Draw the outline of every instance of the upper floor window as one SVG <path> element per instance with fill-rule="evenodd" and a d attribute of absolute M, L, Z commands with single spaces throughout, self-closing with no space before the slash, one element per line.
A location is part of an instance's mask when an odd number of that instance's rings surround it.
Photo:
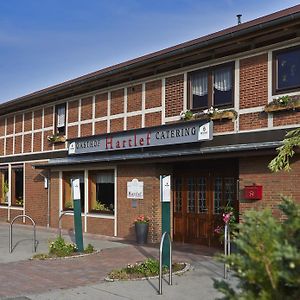
<path fill-rule="evenodd" d="M 64 135 L 65 134 L 66 122 L 66 103 L 58 105 L 55 108 L 55 113 L 56 121 L 55 119 L 56 133 L 62 135 Z"/>
<path fill-rule="evenodd" d="M 290 48 L 286 50 L 282 50 L 275 53 L 273 63 L 274 68 L 273 68 L 275 80 L 274 88 L 274 92 L 288 91 L 292 91 L 300 87 L 300 47 L 293 47 L 295 48 Z"/>
<path fill-rule="evenodd" d="M 230 63 L 224 65 L 218 66 L 197 71 L 189 74 L 189 100 L 189 108 L 193 110 L 205 109 L 211 107 L 233 107 L 233 98 L 234 76 L 234 63 Z"/>

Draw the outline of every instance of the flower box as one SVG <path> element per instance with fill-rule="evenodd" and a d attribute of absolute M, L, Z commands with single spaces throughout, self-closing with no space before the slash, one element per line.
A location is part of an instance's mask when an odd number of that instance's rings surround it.
<path fill-rule="evenodd" d="M 235 120 L 237 117 L 237 113 L 236 111 L 232 109 L 228 110 L 220 110 L 212 108 L 208 109 L 210 110 L 204 110 L 203 112 L 195 113 L 191 115 L 191 112 L 189 111 L 186 112 L 184 116 L 183 119 L 186 120 L 194 119 L 207 120 Z M 187 115 L 190 117 L 186 118 L 185 116 Z"/>
<path fill-rule="evenodd" d="M 62 143 L 66 142 L 66 137 L 62 135 L 51 135 L 53 136 L 48 136 L 47 139 L 50 143 Z"/>
<path fill-rule="evenodd" d="M 300 108 L 300 96 L 284 96 L 277 99 L 274 99 L 272 102 L 265 106 L 264 112 L 271 113 L 279 111 L 295 110 Z"/>

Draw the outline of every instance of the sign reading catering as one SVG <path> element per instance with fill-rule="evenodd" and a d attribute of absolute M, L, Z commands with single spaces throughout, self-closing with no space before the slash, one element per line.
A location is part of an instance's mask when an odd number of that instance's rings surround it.
<path fill-rule="evenodd" d="M 212 139 L 212 122 L 206 122 L 197 120 L 199 121 L 192 121 L 181 123 L 160 126 L 120 132 L 112 133 L 69 140 L 69 146 L 68 151 L 69 155 L 83 154 L 88 153 L 112 151 L 151 147 L 198 142 Z"/>

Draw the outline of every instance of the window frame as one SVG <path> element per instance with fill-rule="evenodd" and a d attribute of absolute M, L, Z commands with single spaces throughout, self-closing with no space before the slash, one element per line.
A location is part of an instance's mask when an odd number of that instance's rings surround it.
<path fill-rule="evenodd" d="M 66 133 L 66 126 L 67 128 L 66 119 L 66 115 L 67 111 L 66 110 L 67 108 L 66 103 L 63 103 L 55 105 L 55 134 L 59 135 L 60 136 L 64 136 Z M 62 107 L 63 107 L 65 112 L 64 117 L 64 126 L 58 127 L 58 109 Z M 62 128 L 62 131 L 60 132 L 59 128 Z"/>
<path fill-rule="evenodd" d="M 229 108 L 233 108 L 234 106 L 235 88 L 235 61 L 230 61 L 232 62 L 229 62 L 201 69 L 196 70 L 188 73 L 188 85 L 187 83 L 188 88 L 187 95 L 188 101 L 187 106 L 189 110 L 195 112 L 202 111 L 211 107 L 223 109 Z M 230 67 L 232 71 L 231 75 L 232 85 L 232 96 L 231 103 L 229 104 L 219 105 L 215 106 L 213 102 L 214 98 L 213 96 L 214 92 L 213 87 L 213 82 L 214 78 L 213 74 L 215 70 L 220 68 L 224 68 L 225 67 Z M 192 85 L 192 81 L 191 79 L 193 75 L 198 73 L 202 73 L 203 72 L 207 72 L 208 74 L 208 105 L 204 107 L 201 107 L 193 108 L 193 102 Z"/>
<path fill-rule="evenodd" d="M 0 181 L 1 189 L 0 202 L 0 206 L 8 206 L 9 204 L 9 196 L 10 192 L 9 179 L 9 166 L 1 166 L 0 169 L 1 174 L 0 177 L 1 183 Z M 8 190 L 6 194 L 5 195 L 3 190 L 4 188 L 4 184 L 6 183 L 8 187 Z M 7 202 L 5 202 L 6 196 L 7 198 Z"/>
<path fill-rule="evenodd" d="M 295 92 L 300 90 L 300 82 L 299 85 L 295 87 L 279 89 L 277 88 L 278 84 L 278 71 L 277 64 L 278 60 L 277 59 L 278 55 L 282 53 L 291 51 L 296 50 L 300 50 L 300 45 L 295 46 L 277 50 L 272 52 L 272 95 L 279 95 L 285 93 L 291 92 Z"/>
<path fill-rule="evenodd" d="M 91 214 L 97 214 L 97 215 L 101 214 L 111 216 L 115 216 L 116 211 L 115 210 L 116 200 L 115 197 L 116 197 L 115 192 L 116 185 L 115 176 L 115 170 L 113 169 L 101 169 L 97 170 L 93 169 L 92 170 L 88 170 L 88 213 Z M 94 176 L 99 173 L 109 173 L 107 172 L 111 172 L 113 176 L 114 179 L 113 184 L 113 197 L 114 197 L 113 201 L 114 211 L 98 210 L 92 208 L 92 197 L 91 193 L 92 189 L 92 176 Z M 97 190 L 95 193 L 95 196 L 97 196 Z"/>

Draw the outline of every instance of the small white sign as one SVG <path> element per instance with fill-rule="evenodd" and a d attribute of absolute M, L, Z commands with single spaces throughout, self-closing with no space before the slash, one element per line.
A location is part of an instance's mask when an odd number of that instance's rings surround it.
<path fill-rule="evenodd" d="M 76 144 L 77 143 L 73 142 L 71 144 L 70 142 L 68 154 L 75 154 L 76 150 Z"/>
<path fill-rule="evenodd" d="M 80 179 L 74 179 L 72 182 L 72 191 L 73 199 L 77 200 L 80 199 Z"/>
<path fill-rule="evenodd" d="M 199 127 L 198 135 L 198 139 L 199 141 L 204 140 L 212 140 L 213 138 L 212 129 L 213 131 L 213 122 L 211 121 L 209 122 L 208 122 Z"/>
<path fill-rule="evenodd" d="M 162 175 L 161 178 L 161 202 L 170 202 L 171 200 L 171 175 Z"/>
<path fill-rule="evenodd" d="M 139 181 L 137 180 L 139 179 L 133 179 L 132 181 L 128 182 L 127 183 L 127 198 L 130 199 L 143 199 L 143 189 L 144 183 Z"/>

